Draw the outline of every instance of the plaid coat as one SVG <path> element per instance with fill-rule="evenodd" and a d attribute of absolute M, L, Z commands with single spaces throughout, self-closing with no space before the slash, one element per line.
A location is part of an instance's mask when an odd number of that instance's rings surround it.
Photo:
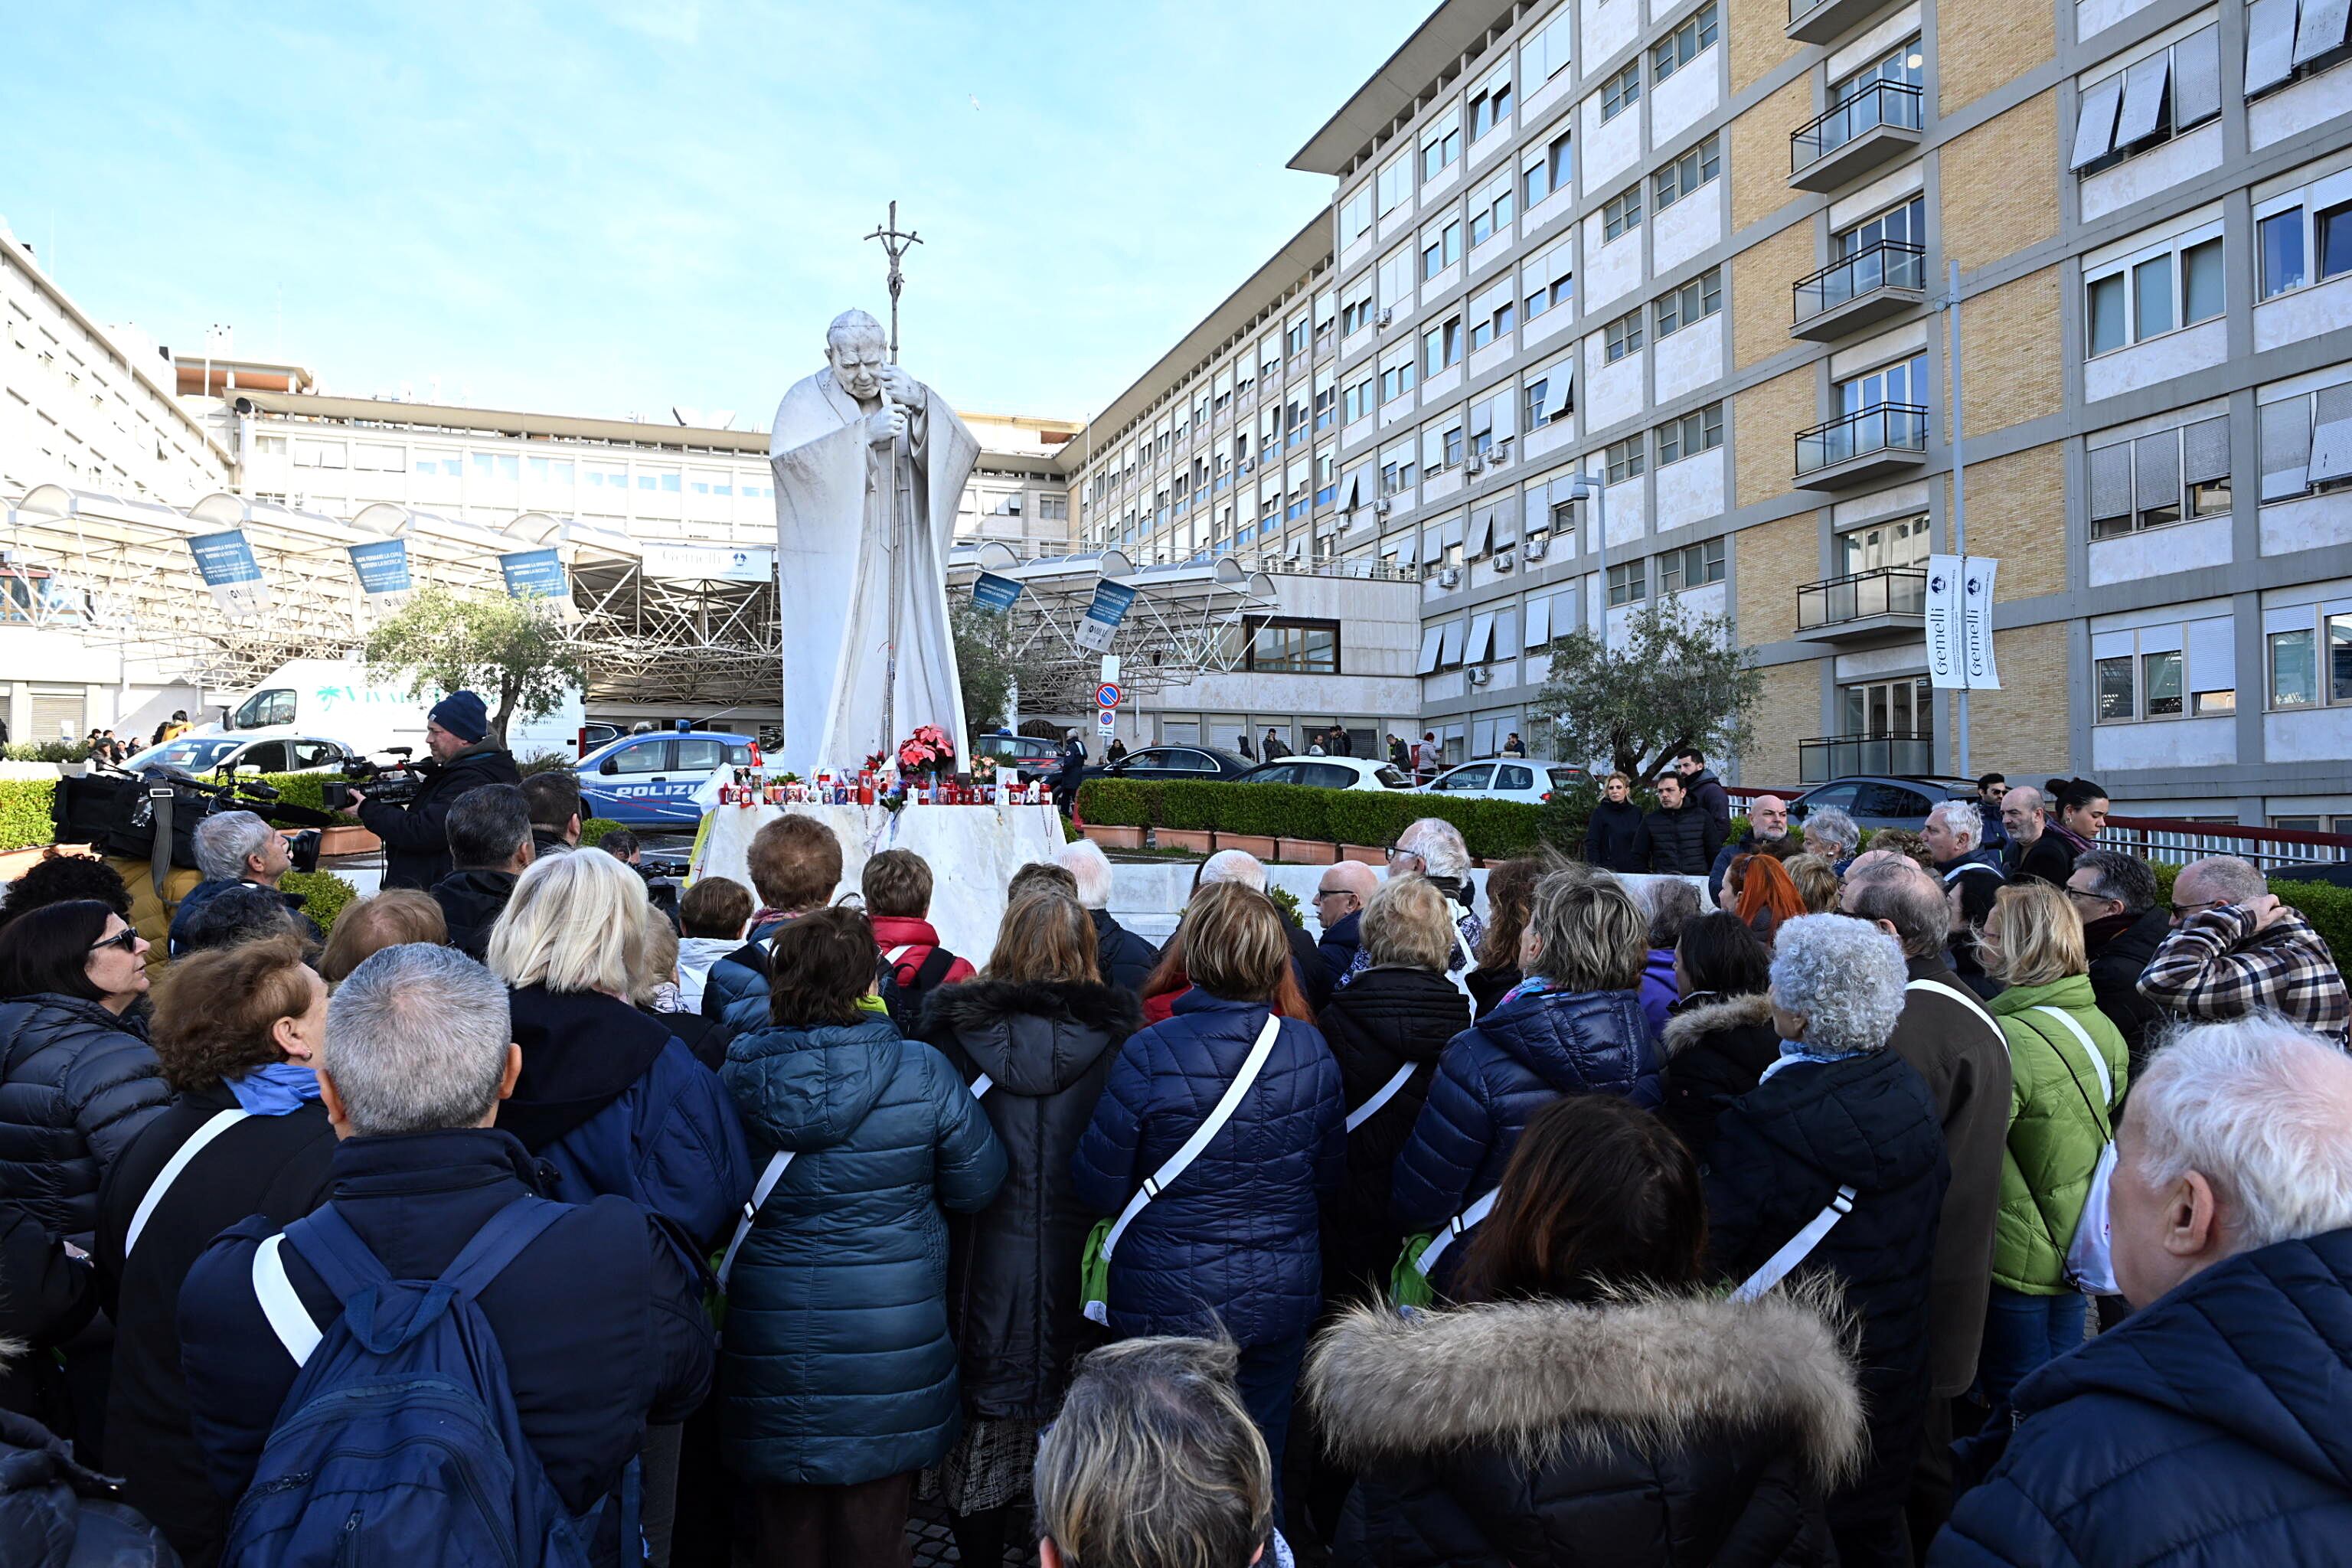
<path fill-rule="evenodd" d="M 2327 942 L 2301 914 L 2284 908 L 2269 928 L 2257 931 L 2255 913 L 2242 906 L 2222 905 L 2189 916 L 2160 943 L 2137 982 L 2140 994 L 2176 1015 L 2200 1022 L 2228 1019 L 2268 1008 L 2341 1043 L 2352 1023 L 2352 1001 Z"/>

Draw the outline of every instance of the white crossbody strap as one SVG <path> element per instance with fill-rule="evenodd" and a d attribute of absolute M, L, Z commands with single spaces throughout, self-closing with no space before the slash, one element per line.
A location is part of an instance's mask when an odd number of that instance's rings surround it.
<path fill-rule="evenodd" d="M 135 1210 L 125 1237 L 124 1251 L 126 1259 L 136 1246 L 161 1199 L 187 1166 L 210 1142 L 250 1114 L 241 1109 L 232 1108 L 219 1111 L 201 1125 L 180 1147 L 160 1171 Z"/>
<path fill-rule="evenodd" d="M 722 1289 L 730 1276 L 735 1258 L 752 1229 L 758 1211 L 764 1204 L 793 1159 L 794 1151 L 780 1151 L 772 1157 L 757 1180 L 751 1197 L 745 1204 L 732 1237 L 715 1272 Z"/>
<path fill-rule="evenodd" d="M 2002 1042 L 2006 1050 L 2006 1037 L 2000 1026 L 1978 998 L 1963 989 L 1928 979 L 1915 979 L 1906 982 L 1905 992 L 1922 991 L 1934 993 L 1962 1004 L 1979 1017 Z"/>
<path fill-rule="evenodd" d="M 1158 1194 L 1177 1180 L 1230 1120 L 1261 1072 L 1279 1033 L 1280 1016 L 1270 1012 L 1239 1072 L 1204 1121 L 1130 1199 L 1106 1237 L 1102 1248 L 1103 1258 L 1109 1259 L 1125 1230 Z"/>
<path fill-rule="evenodd" d="M 906 953 L 909 952 L 914 944 L 910 943 L 903 943 L 887 950 L 884 955 L 886 961 L 895 967 Z"/>
<path fill-rule="evenodd" d="M 283 1239 L 282 1232 L 267 1237 L 257 1249 L 252 1268 L 252 1279 L 257 1298 L 270 1326 L 298 1367 L 302 1366 L 324 1337 L 288 1279 L 280 1254 Z"/>
<path fill-rule="evenodd" d="M 2095 1043 L 2076 1019 L 2061 1008 L 2038 1005 L 2033 1010 L 2057 1019 L 2083 1047 L 2101 1084 L 2103 1104 L 2111 1119 L 2115 1095 L 2109 1068 Z M 2112 1129 L 2106 1134 L 2112 1138 Z"/>
<path fill-rule="evenodd" d="M 1841 1186 L 1829 1204 L 1759 1268 L 1731 1293 L 1732 1301 L 1751 1301 L 1769 1292 L 1812 1252 L 1835 1225 L 1852 1209 L 1857 1194 L 1853 1186 Z"/>
<path fill-rule="evenodd" d="M 1348 1115 L 1345 1121 L 1345 1131 L 1351 1133 L 1375 1115 L 1402 1090 L 1412 1076 L 1415 1064 L 1408 1063 L 1403 1066 L 1357 1110 Z"/>
<path fill-rule="evenodd" d="M 1414 1261 L 1414 1267 L 1424 1278 L 1429 1275 L 1438 1259 L 1456 1238 L 1488 1217 L 1496 1203 L 1497 1192 L 1491 1191 L 1467 1207 L 1437 1234 Z"/>

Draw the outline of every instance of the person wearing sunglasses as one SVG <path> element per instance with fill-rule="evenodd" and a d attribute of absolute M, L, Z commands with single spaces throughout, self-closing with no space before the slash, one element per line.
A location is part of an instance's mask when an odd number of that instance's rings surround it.
<path fill-rule="evenodd" d="M 87 1247 L 97 1226 L 100 1182 L 114 1159 L 162 1109 L 170 1095 L 142 1018 L 129 1015 L 148 990 L 147 942 L 110 907 L 97 900 L 77 899 L 32 910 L 0 932 L 0 1190 L 21 1195 L 51 1233 Z"/>

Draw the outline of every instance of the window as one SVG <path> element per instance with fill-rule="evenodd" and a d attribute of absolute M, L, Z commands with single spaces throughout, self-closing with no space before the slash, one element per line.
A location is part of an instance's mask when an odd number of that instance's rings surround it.
<path fill-rule="evenodd" d="M 2204 226 L 2151 255 L 2102 268 L 2086 281 L 2089 354 L 2107 353 L 2220 315 L 2223 308 L 2222 243 L 2215 224 Z"/>
<path fill-rule="evenodd" d="M 1440 225 L 1433 225 L 1423 231 L 1422 279 L 1426 282 L 1461 258 L 1462 225 L 1458 220 L 1451 220 Z"/>
<path fill-rule="evenodd" d="M 1718 402 L 1663 424 L 1656 428 L 1657 461 L 1660 467 L 1719 447 L 1722 443 L 1722 405 Z"/>
<path fill-rule="evenodd" d="M 2352 271 L 2352 202 L 2341 202 L 2307 216 L 2307 205 L 2300 203 L 2260 216 L 2257 225 L 2261 299 L 2267 300 L 2284 292 Z"/>
<path fill-rule="evenodd" d="M 2308 492 L 2338 489 L 2352 477 L 2352 384 L 2340 384 L 2279 400 L 2262 402 L 2258 408 L 2258 437 L 2262 474 L 2260 500 L 2264 503 L 2294 499 Z"/>
<path fill-rule="evenodd" d="M 1310 341 L 1309 317 L 1303 311 L 1287 323 L 1285 339 L 1285 348 L 1287 355 L 1295 356 L 1306 353 Z"/>
<path fill-rule="evenodd" d="M 1336 415 L 1336 392 L 1329 384 L 1328 369 L 1318 379 L 1314 394 L 1314 428 L 1318 431 L 1329 426 Z"/>
<path fill-rule="evenodd" d="M 1604 329 L 1604 363 L 1613 363 L 1642 349 L 1643 342 L 1642 311 L 1637 309 L 1608 323 Z"/>
<path fill-rule="evenodd" d="M 1506 177 L 1482 190 L 1471 202 L 1470 243 L 1474 250 L 1499 233 L 1507 234 L 1516 212 L 1516 188 L 1507 173 Z"/>
<path fill-rule="evenodd" d="M 1244 665 L 1251 672 L 1340 674 L 1339 622 L 1333 621 L 1311 621 L 1281 619 L 1259 626 L 1252 633 Z"/>
<path fill-rule="evenodd" d="M 1703 142 L 1683 153 L 1653 176 L 1654 201 L 1655 209 L 1662 212 L 1717 177 L 1719 166 L 1719 141 L 1711 135 Z"/>
<path fill-rule="evenodd" d="M 1893 49 L 1868 67 L 1832 85 L 1830 95 L 1833 106 L 1861 100 L 1882 82 L 1917 89 L 1924 81 L 1924 56 L 1919 37 L 1916 36 Z"/>
<path fill-rule="evenodd" d="M 1641 62 L 1636 58 L 1603 82 L 1601 96 L 1601 120 L 1604 124 L 1640 100 L 1642 87 Z"/>
<path fill-rule="evenodd" d="M 1654 304 L 1656 334 L 1661 340 L 1697 321 L 1714 315 L 1721 310 L 1721 270 L 1717 268 L 1689 281 L 1660 298 Z"/>
<path fill-rule="evenodd" d="M 1375 396 L 1376 378 L 1368 373 L 1361 380 L 1344 389 L 1342 415 L 1343 420 L 1351 424 L 1370 415 L 1376 406 Z"/>
<path fill-rule="evenodd" d="M 2217 116 L 2221 108 L 2221 71 L 2218 25 L 2210 26 L 2084 87 L 2078 94 L 2078 121 L 2069 165 L 2079 174 L 2095 173 Z"/>
<path fill-rule="evenodd" d="M 1565 416 L 1573 409 L 1571 362 L 1562 362 L 1527 384 L 1524 394 L 1523 427 L 1530 430 L 1541 427 Z"/>
<path fill-rule="evenodd" d="M 1853 257 L 1883 244 L 1905 244 L 1925 247 L 1926 241 L 1924 196 L 1915 196 L 1903 205 L 1876 215 L 1862 223 L 1835 236 L 1835 254 L 1841 258 Z"/>
<path fill-rule="evenodd" d="M 1570 8 L 1562 7 L 1544 27 L 1529 36 L 1519 48 L 1520 79 L 1534 84 L 1542 83 L 1567 67 L 1570 59 Z"/>
<path fill-rule="evenodd" d="M 2088 455 L 2090 533 L 2094 540 L 2116 537 L 2137 531 L 2227 512 L 2231 506 L 2229 433 L 2226 416 L 2093 449 Z"/>
<path fill-rule="evenodd" d="M 1849 576 L 1882 569 L 1916 566 L 1925 563 L 1930 552 L 1929 521 L 1923 516 L 1852 531 L 1839 537 L 1840 574 Z"/>
<path fill-rule="evenodd" d="M 1423 136 L 1421 175 L 1423 184 L 1433 180 L 1459 160 L 1462 146 L 1461 116 L 1458 109 L 1449 111 Z"/>
<path fill-rule="evenodd" d="M 326 442 L 298 438 L 293 445 L 292 463 L 296 467 L 334 469 L 345 469 L 348 464 L 346 445 L 341 442 Z"/>
<path fill-rule="evenodd" d="M 1508 125 L 1514 104 L 1512 83 L 1507 76 L 1499 74 L 1488 81 L 1470 101 L 1471 140 L 1475 142 L 1498 127 Z"/>
<path fill-rule="evenodd" d="M 1383 403 L 1391 401 L 1412 391 L 1418 382 L 1417 362 L 1408 350 L 1391 362 L 1383 363 L 1381 373 L 1381 398 Z"/>
<path fill-rule="evenodd" d="M 1380 170 L 1376 183 L 1379 213 L 1384 216 L 1401 205 L 1412 193 L 1412 160 L 1409 152 L 1399 155 Z"/>
<path fill-rule="evenodd" d="M 1378 269 L 1378 301 L 1383 309 L 1391 309 L 1410 304 L 1413 298 L 1415 253 L 1412 244 L 1401 245 L 1382 259 Z"/>
<path fill-rule="evenodd" d="M 1567 190 L 1572 183 L 1574 165 L 1572 134 L 1564 130 L 1542 151 L 1528 160 L 1522 172 L 1523 208 L 1532 208 L 1557 193 Z"/>
<path fill-rule="evenodd" d="M 1926 356 L 1922 353 L 1836 384 L 1841 415 L 1849 415 L 1881 406 L 1924 406 L 1927 387 Z"/>
<path fill-rule="evenodd" d="M 1645 437 L 1637 434 L 1611 444 L 1605 450 L 1606 481 L 1611 484 L 1618 484 L 1641 476 L 1646 469 Z"/>
<path fill-rule="evenodd" d="M 1661 592 L 1673 594 L 1724 580 L 1726 569 L 1726 541 L 1718 538 L 1663 553 L 1659 558 Z"/>
<path fill-rule="evenodd" d="M 1342 206 L 1340 217 L 1340 242 L 1343 247 L 1351 244 L 1370 229 L 1373 220 L 1374 185 L 1369 182 L 1347 197 Z"/>
<path fill-rule="evenodd" d="M 1419 476 L 1416 443 L 1409 437 L 1383 449 L 1380 458 L 1381 469 L 1380 492 L 1382 496 L 1391 496 L 1411 489 L 1417 483 Z"/>
<path fill-rule="evenodd" d="M 1570 238 L 1561 240 L 1524 263 L 1521 269 L 1522 315 L 1530 321 L 1553 309 L 1568 305 L 1572 301 L 1574 254 Z"/>
<path fill-rule="evenodd" d="M 1340 330 L 1343 335 L 1352 335 L 1371 324 L 1374 307 L 1370 282 L 1367 280 L 1357 286 L 1342 302 L 1340 310 Z M 1219 406 L 1223 406 L 1222 398 Z"/>
<path fill-rule="evenodd" d="M 1470 348 L 1474 352 L 1486 348 L 1500 338 L 1507 338 L 1517 324 L 1517 304 L 1507 296 L 1490 313 L 1475 321 L 1471 327 Z"/>
<path fill-rule="evenodd" d="M 2330 69 L 2346 58 L 2347 8 L 2325 0 L 2303 0 L 2299 22 L 2297 0 L 2257 0 L 2246 6 L 2247 30 L 2244 94 L 2250 99 L 2291 81 Z"/>
<path fill-rule="evenodd" d="M 1608 568 L 1608 602 L 1611 607 L 1640 602 L 1647 597 L 1646 561 L 1637 559 L 1612 564 Z"/>
<path fill-rule="evenodd" d="M 520 468 L 519 456 L 475 452 L 470 455 L 472 479 L 484 481 L 493 479 L 511 481 L 520 479 Z M 659 488 L 677 491 L 679 475 L 673 471 L 666 475 L 645 473 L 638 475 L 638 489 L 647 490 L 655 489 L 659 480 Z"/>
<path fill-rule="evenodd" d="M 1259 342 L 1259 372 L 1262 380 L 1271 381 L 1279 372 L 1283 357 L 1277 335 L 1269 331 Z"/>
<path fill-rule="evenodd" d="M 1718 30 L 1717 5 L 1710 0 L 1652 48 L 1651 55 L 1653 81 L 1663 81 L 1716 43 Z"/>
<path fill-rule="evenodd" d="M 2236 678 L 2233 622 L 2225 616 L 2175 625 L 2116 631 L 2092 631 L 2095 721 L 2102 724 L 2199 716 L 2225 715 L 2234 711 Z"/>
<path fill-rule="evenodd" d="M 1642 222 L 1642 205 L 1641 186 L 1637 184 L 1606 201 L 1603 206 L 1604 242 L 1614 241 L 1640 226 Z"/>

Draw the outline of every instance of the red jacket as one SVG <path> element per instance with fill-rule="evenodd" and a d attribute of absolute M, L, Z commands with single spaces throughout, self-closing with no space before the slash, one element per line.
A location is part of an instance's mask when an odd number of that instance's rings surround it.
<path fill-rule="evenodd" d="M 894 973 L 900 986 L 910 986 L 925 961 L 940 946 L 937 931 L 928 921 L 915 918 L 874 916 L 871 921 L 879 950 L 886 955 L 899 948 L 905 949 L 894 961 Z M 968 961 L 956 956 L 939 984 L 957 984 L 972 978 L 977 971 Z"/>

